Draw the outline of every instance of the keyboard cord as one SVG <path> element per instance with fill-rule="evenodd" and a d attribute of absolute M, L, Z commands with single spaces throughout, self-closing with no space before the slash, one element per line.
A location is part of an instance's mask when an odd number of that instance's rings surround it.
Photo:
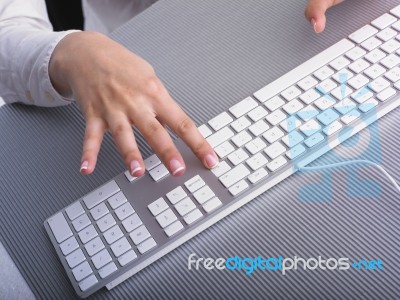
<path fill-rule="evenodd" d="M 390 174 L 380 165 L 374 162 L 366 160 L 350 160 L 352 161 L 348 161 L 330 164 L 320 166 L 310 167 L 299 167 L 299 171 L 303 172 L 308 171 L 317 171 L 329 169 L 338 168 L 351 165 L 360 164 L 368 165 L 373 166 L 379 169 L 389 180 L 393 185 L 396 190 L 397 188 L 397 192 L 400 193 L 400 188 L 398 184 Z"/>

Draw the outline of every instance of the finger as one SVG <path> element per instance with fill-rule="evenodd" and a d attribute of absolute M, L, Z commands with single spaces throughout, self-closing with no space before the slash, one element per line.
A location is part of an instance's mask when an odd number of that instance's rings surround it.
<path fill-rule="evenodd" d="M 170 96 L 166 94 L 167 100 L 165 101 L 160 101 L 160 104 L 157 110 L 159 113 L 158 118 L 164 122 L 182 139 L 205 166 L 210 169 L 215 167 L 218 163 L 218 158 L 213 149 L 201 134 L 192 120 L 188 116 Z"/>
<path fill-rule="evenodd" d="M 142 157 L 137 145 L 131 123 L 125 115 L 113 115 L 108 121 L 109 127 L 114 141 L 130 173 L 134 177 L 138 177 L 144 175 L 145 169 Z"/>
<path fill-rule="evenodd" d="M 315 32 L 318 33 L 322 32 L 325 28 L 326 24 L 326 18 L 325 14 L 327 10 L 327 9 L 344 1 L 345 0 L 309 0 L 309 1 L 305 10 L 305 15 L 307 19 L 311 24 Z"/>
<path fill-rule="evenodd" d="M 134 112 L 130 115 L 132 115 L 135 121 L 135 125 L 139 130 L 155 152 L 163 162 L 168 169 L 171 174 L 175 176 L 179 176 L 183 174 L 186 168 L 182 157 L 165 128 L 161 124 L 155 117 L 154 115 L 148 112 L 147 113 L 141 112 L 142 113 Z"/>
<path fill-rule="evenodd" d="M 80 172 L 85 175 L 91 174 L 94 170 L 97 162 L 98 153 L 99 153 L 105 130 L 105 124 L 103 120 L 99 118 L 92 118 L 87 120 L 85 134 L 83 143 L 83 147 Z"/>

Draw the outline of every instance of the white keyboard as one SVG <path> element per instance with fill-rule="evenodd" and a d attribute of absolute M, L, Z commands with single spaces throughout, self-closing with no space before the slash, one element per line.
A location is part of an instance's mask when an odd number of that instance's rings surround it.
<path fill-rule="evenodd" d="M 180 178 L 173 177 L 155 155 L 145 160 L 147 173 L 139 178 L 134 178 L 127 172 L 115 178 L 46 220 L 44 225 L 73 286 L 80 297 L 86 297 L 103 287 L 112 288 L 273 186 L 395 108 L 400 105 L 400 5 L 298 67 L 217 116 L 198 128 L 222 160 L 214 170 L 206 170 L 181 140 L 177 140 L 177 146 L 183 156 L 188 167 L 186 173 Z"/>

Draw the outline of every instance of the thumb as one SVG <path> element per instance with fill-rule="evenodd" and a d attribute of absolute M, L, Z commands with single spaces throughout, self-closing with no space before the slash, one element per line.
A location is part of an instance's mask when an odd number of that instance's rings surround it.
<path fill-rule="evenodd" d="M 344 1 L 345 0 L 309 0 L 309 1 L 305 10 L 305 14 L 306 18 L 311 24 L 312 25 L 315 32 L 318 33 L 322 32 L 325 28 L 326 22 L 326 18 L 325 14 L 327 10 L 331 7 L 340 3 Z"/>

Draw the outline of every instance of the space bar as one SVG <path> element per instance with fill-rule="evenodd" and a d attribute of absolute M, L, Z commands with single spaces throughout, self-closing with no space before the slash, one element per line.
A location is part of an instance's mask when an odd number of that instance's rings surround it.
<path fill-rule="evenodd" d="M 263 102 L 271 98 L 302 79 L 303 78 L 327 64 L 334 59 L 345 53 L 355 46 L 351 41 L 346 39 L 342 39 L 342 40 L 325 50 L 321 52 L 312 58 L 284 75 L 273 82 L 264 87 L 258 91 L 254 93 L 254 97 Z"/>

